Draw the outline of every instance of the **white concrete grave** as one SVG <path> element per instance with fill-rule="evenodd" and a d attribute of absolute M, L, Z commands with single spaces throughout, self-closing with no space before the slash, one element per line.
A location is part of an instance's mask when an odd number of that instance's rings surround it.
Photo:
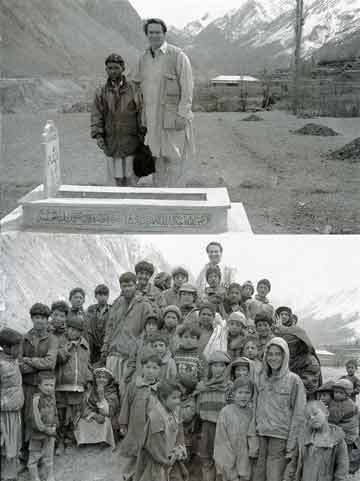
<path fill-rule="evenodd" d="M 58 131 L 52 121 L 48 121 L 42 134 L 45 153 L 44 166 L 44 182 L 19 200 L 20 207 L 1 220 L 0 226 L 2 230 L 27 230 L 43 232 L 94 233 L 138 233 L 197 234 L 235 232 L 253 233 L 242 203 L 231 203 L 226 188 L 157 188 L 62 185 Z"/>
<path fill-rule="evenodd" d="M 45 154 L 44 161 L 44 193 L 46 198 L 55 197 L 61 185 L 60 151 L 58 131 L 53 122 L 54 121 L 48 120 L 45 126 L 42 136 Z"/>

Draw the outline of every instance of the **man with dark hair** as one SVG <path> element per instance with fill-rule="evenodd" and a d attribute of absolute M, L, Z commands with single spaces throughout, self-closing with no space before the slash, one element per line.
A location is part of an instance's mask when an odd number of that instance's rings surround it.
<path fill-rule="evenodd" d="M 212 241 L 207 245 L 206 250 L 209 260 L 209 262 L 204 266 L 199 275 L 196 282 L 196 285 L 199 291 L 200 292 L 204 292 L 207 285 L 206 273 L 209 267 L 213 267 L 218 266 L 221 272 L 221 285 L 224 287 L 228 287 L 235 279 L 236 269 L 232 267 L 226 265 L 222 263 L 223 247 L 219 242 Z"/>
<path fill-rule="evenodd" d="M 108 302 L 109 298 L 109 288 L 103 284 L 97 285 L 94 292 L 97 303 L 92 305 L 87 309 L 88 329 L 88 333 L 90 353 L 90 362 L 94 364 L 98 363 L 100 360 L 107 322 L 109 314 L 110 306 Z"/>
<path fill-rule="evenodd" d="M 189 59 L 181 49 L 168 43 L 166 39 L 167 28 L 163 20 L 152 18 L 145 22 L 144 31 L 149 43 L 149 47 L 140 59 L 136 81 L 141 89 L 143 101 L 142 118 L 142 123 L 147 129 L 147 142 L 155 158 L 155 173 L 153 177 L 155 186 L 170 187 L 185 183 L 184 176 L 184 170 L 189 157 L 194 150 L 193 145 L 192 120 L 193 116 L 192 111 L 193 82 L 191 65 Z M 180 130 L 186 134 L 181 156 L 180 150 L 175 142 Z"/>
<path fill-rule="evenodd" d="M 134 175 L 133 162 L 135 152 L 140 143 L 139 135 L 141 131 L 140 118 L 140 103 L 138 95 L 132 85 L 124 75 L 125 67 L 125 60 L 119 55 L 113 52 L 105 59 L 106 72 L 108 76 L 107 82 L 96 90 L 91 113 L 91 137 L 96 139 L 98 147 L 104 152 L 107 158 L 107 181 L 109 185 L 136 185 L 138 178 Z"/>
<path fill-rule="evenodd" d="M 137 279 L 137 288 L 138 292 L 142 294 L 151 304 L 158 317 L 161 317 L 163 310 L 166 306 L 166 304 L 163 293 L 160 289 L 153 285 L 150 281 L 155 271 L 153 264 L 149 262 L 145 261 L 139 261 L 135 266 L 135 271 Z"/>
<path fill-rule="evenodd" d="M 106 366 L 111 372 L 115 380 L 118 384 L 120 397 L 124 394 L 124 377 L 126 373 L 129 358 L 135 355 L 137 348 L 137 339 L 143 331 L 146 320 L 153 312 L 152 306 L 145 297 L 137 292 L 137 279 L 134 273 L 128 272 L 121 275 L 119 280 L 120 284 L 121 294 L 114 302 L 110 310 L 102 350 L 102 360 L 106 362 Z"/>

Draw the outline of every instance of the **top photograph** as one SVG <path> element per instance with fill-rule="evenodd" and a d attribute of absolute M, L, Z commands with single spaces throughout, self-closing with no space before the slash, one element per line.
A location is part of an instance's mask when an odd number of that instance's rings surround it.
<path fill-rule="evenodd" d="M 1 36 L 0 117 L 0 232 L 15 231 L 90 233 L 175 233 L 207 234 L 212 233 L 344 235 L 360 234 L 360 0 L 184 0 L 180 2 L 136 0 L 2 0 L 0 7 Z"/>

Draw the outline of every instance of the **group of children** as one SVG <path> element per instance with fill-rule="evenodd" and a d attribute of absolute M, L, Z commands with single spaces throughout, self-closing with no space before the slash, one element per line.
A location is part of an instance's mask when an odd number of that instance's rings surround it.
<path fill-rule="evenodd" d="M 355 399 L 360 390 L 360 380 L 356 377 L 357 361 L 347 362 L 347 375 L 334 382 L 322 384 L 320 364 L 315 351 L 304 330 L 297 326 L 290 307 L 282 306 L 275 311 L 267 297 L 271 284 L 266 278 L 258 282 L 255 297 L 252 283 L 222 285 L 220 268 L 209 267 L 206 276 L 208 285 L 202 293 L 190 284 L 187 271 L 181 267 L 173 270 L 171 287 L 164 281 L 165 275 L 156 275 L 157 285 L 151 282 L 155 269 L 151 263 L 142 260 L 135 267 L 135 272 L 120 275 L 120 296 L 109 306 L 109 289 L 104 284 L 95 288 L 96 304 L 84 310 L 85 292 L 80 288 L 72 289 L 69 296 L 70 306 L 64 301 L 55 301 L 50 308 L 37 302 L 29 309 L 33 328 L 23 336 L 8 327 L 0 331 L 1 427 L 1 479 L 17 480 L 18 459 L 27 466 L 31 481 L 54 481 L 53 458 L 81 444 L 105 443 L 113 448 L 120 461 L 119 479 L 141 481 L 187 480 L 194 475 L 208 481 L 341 481 L 358 468 L 356 456 L 359 452 L 359 416 Z M 199 464 L 202 473 L 195 473 Z"/>

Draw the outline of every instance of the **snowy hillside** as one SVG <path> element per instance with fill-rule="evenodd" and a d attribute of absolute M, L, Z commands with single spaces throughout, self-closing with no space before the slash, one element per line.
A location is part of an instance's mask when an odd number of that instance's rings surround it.
<path fill-rule="evenodd" d="M 345 289 L 317 299 L 298 313 L 309 333 L 311 333 L 318 343 L 336 343 L 347 342 L 360 337 L 360 288 L 354 288 L 349 290 Z"/>
<path fill-rule="evenodd" d="M 0 240 L 0 255 L 3 262 L 0 267 L 0 326 L 6 324 L 23 331 L 30 327 L 30 321 L 28 311 L 33 302 L 43 302 L 49 305 L 55 300 L 60 299 L 66 300 L 70 289 L 76 286 L 82 287 L 87 294 L 86 306 L 94 302 L 93 293 L 95 286 L 100 283 L 105 283 L 110 287 L 111 299 L 117 297 L 119 290 L 118 278 L 121 273 L 134 269 L 134 265 L 141 260 L 151 260 L 159 270 L 168 270 L 168 266 L 160 253 L 151 246 L 139 242 L 133 237 L 100 236 L 70 235 L 39 235 L 27 233 L 1 235 Z"/>

